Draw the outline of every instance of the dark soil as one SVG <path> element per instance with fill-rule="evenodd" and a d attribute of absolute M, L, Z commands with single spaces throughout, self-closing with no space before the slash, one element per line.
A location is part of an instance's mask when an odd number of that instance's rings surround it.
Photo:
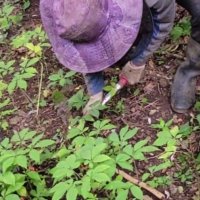
<path fill-rule="evenodd" d="M 123 127 L 125 123 L 131 127 L 136 127 L 140 128 L 140 132 L 133 142 L 146 138 L 153 141 L 156 135 L 155 131 L 152 130 L 151 125 L 161 118 L 165 120 L 174 119 L 174 123 L 178 125 L 183 124 L 189 120 L 196 114 L 194 110 L 190 110 L 188 114 L 177 114 L 172 111 L 170 105 L 170 89 L 175 71 L 179 65 L 184 59 L 184 54 L 187 41 L 187 37 L 184 38 L 177 44 L 167 40 L 164 45 L 165 49 L 166 49 L 164 53 L 156 53 L 150 60 L 147 65 L 146 74 L 142 82 L 134 87 L 129 87 L 124 89 L 117 95 L 113 99 L 109 104 L 114 111 L 114 107 L 119 100 L 123 100 L 125 105 L 125 110 L 120 114 L 113 111 L 105 111 L 102 115 L 106 118 L 112 119 L 113 123 Z M 59 109 L 56 109 L 52 101 L 51 96 L 47 97 L 48 106 L 39 109 L 39 115 L 36 115 L 35 98 L 37 100 L 39 80 L 39 76 L 30 82 L 28 91 L 24 92 L 19 91 L 12 97 L 14 106 L 17 108 L 17 112 L 9 120 L 12 130 L 19 130 L 25 127 L 33 128 L 35 130 L 39 132 L 45 132 L 48 137 L 53 137 L 57 131 L 65 132 L 67 129 L 67 124 L 63 123 L 63 113 L 61 114 Z M 197 190 L 197 181 L 194 174 L 194 181 L 190 184 L 184 184 L 177 180 L 174 184 L 169 187 L 159 188 L 160 191 L 166 194 L 170 194 L 169 200 L 192 200 Z M 15 35 L 23 30 L 27 30 L 41 23 L 39 13 L 39 0 L 31 0 L 31 7 L 25 15 L 21 29 L 15 31 Z M 45 90 L 48 82 L 47 78 L 50 73 L 57 70 L 62 67 L 58 62 L 50 48 L 45 52 L 44 77 L 42 90 Z M 82 77 L 78 74 L 76 84 L 71 88 L 63 88 L 68 97 L 74 93 L 74 88 L 81 87 L 85 88 Z M 144 166 L 140 163 L 136 163 L 139 175 L 143 173 L 147 167 L 157 162 L 156 159 L 151 158 Z M 172 168 L 162 172 L 160 175 L 173 175 L 175 171 L 178 171 L 180 167 L 178 161 Z M 7 44 L 0 47 L 0 55 L 2 58 L 8 56 Z M 194 137 L 190 142 L 191 150 L 196 144 L 197 148 L 193 151 L 197 152 L 199 142 L 196 135 Z M 179 8 L 177 15 L 177 20 L 181 19 L 186 14 L 185 11 Z M 9 57 L 17 60 L 21 56 L 20 52 L 12 52 Z M 118 74 L 113 69 L 108 71 L 107 76 L 108 78 Z M 193 168 L 190 158 L 186 163 L 189 167 Z M 178 186 L 184 188 L 182 192 L 178 191 L 174 192 Z M 140 90 L 139 95 L 133 95 L 136 89 Z M 74 115 L 74 113 L 69 113 L 66 108 L 67 116 Z M 148 102 L 141 102 L 146 98 Z M 38 71 L 40 71 L 40 66 L 38 66 Z M 159 64 L 161 60 L 163 64 Z"/>

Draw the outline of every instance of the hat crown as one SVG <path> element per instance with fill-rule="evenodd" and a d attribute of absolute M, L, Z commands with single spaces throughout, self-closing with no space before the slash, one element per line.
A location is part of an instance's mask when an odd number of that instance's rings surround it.
<path fill-rule="evenodd" d="M 56 0 L 54 4 L 54 18 L 57 28 L 58 34 L 62 37 L 69 40 L 74 41 L 78 41 L 82 42 L 87 41 L 91 41 L 99 37 L 106 27 L 108 23 L 108 0 Z"/>

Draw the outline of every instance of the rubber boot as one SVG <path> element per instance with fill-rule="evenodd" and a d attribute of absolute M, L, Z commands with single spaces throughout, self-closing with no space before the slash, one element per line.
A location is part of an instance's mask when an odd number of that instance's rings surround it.
<path fill-rule="evenodd" d="M 172 85 L 171 94 L 171 106 L 174 111 L 178 113 L 184 113 L 188 111 L 194 104 L 195 102 L 196 82 L 196 78 L 200 73 L 200 44 L 191 38 L 189 41 L 187 51 L 186 61 L 179 67 L 175 75 L 174 81 Z"/>

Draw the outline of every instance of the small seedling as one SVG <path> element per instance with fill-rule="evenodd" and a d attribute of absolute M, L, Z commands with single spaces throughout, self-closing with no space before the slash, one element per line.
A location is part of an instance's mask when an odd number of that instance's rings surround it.
<path fill-rule="evenodd" d="M 193 171 L 190 169 L 185 169 L 185 172 L 184 170 L 179 172 L 176 172 L 174 175 L 175 178 L 180 179 L 180 180 L 182 183 L 191 184 L 192 179 L 193 181 L 194 176 L 193 175 Z"/>
<path fill-rule="evenodd" d="M 84 95 L 84 91 L 82 89 L 80 90 L 68 100 L 68 103 L 71 108 L 76 108 L 78 111 L 79 109 L 84 107 L 88 98 Z"/>
<path fill-rule="evenodd" d="M 172 40 L 176 41 L 181 37 L 185 36 L 189 36 L 191 32 L 191 26 L 190 19 L 187 17 L 184 18 L 176 25 L 175 26 L 171 32 L 171 36 Z"/>
<path fill-rule="evenodd" d="M 23 9 L 25 10 L 29 8 L 31 4 L 30 1 L 31 0 L 23 0 Z"/>
<path fill-rule="evenodd" d="M 104 91 L 108 93 L 110 93 L 108 94 L 112 96 L 111 97 L 115 96 L 116 92 L 116 83 L 115 82 L 111 82 L 111 85 L 108 85 L 104 87 Z"/>
<path fill-rule="evenodd" d="M 0 42 L 3 42 L 4 40 L 7 36 L 7 31 L 12 27 L 10 26 L 15 25 L 19 23 L 22 19 L 22 15 L 21 13 L 17 15 L 12 14 L 15 8 L 12 4 L 5 2 L 1 8 L 0 9 L 0 31 L 1 35 Z"/>
<path fill-rule="evenodd" d="M 45 47 L 49 47 L 50 46 L 49 43 L 46 42 L 47 38 L 46 34 L 40 25 L 33 30 L 31 31 L 25 31 L 20 34 L 22 35 L 18 35 L 12 39 L 11 46 L 12 44 L 13 48 L 17 49 L 21 47 L 25 47 L 32 51 L 33 52 L 35 52 L 35 54 L 39 54 L 41 49 L 41 48 Z M 33 42 L 34 40 L 34 44 Z"/>
<path fill-rule="evenodd" d="M 125 108 L 124 101 L 123 100 L 119 100 L 117 103 L 116 108 L 115 107 L 114 112 L 119 113 L 123 113 Z"/>
<path fill-rule="evenodd" d="M 149 102 L 148 98 L 144 97 L 141 98 L 141 103 L 143 106 L 148 104 Z"/>
<path fill-rule="evenodd" d="M 136 96 L 140 95 L 140 89 L 138 88 L 134 91 L 133 95 Z"/>
<path fill-rule="evenodd" d="M 154 188 L 163 187 L 169 186 L 172 182 L 172 178 L 168 176 L 163 176 L 159 177 L 155 177 L 151 180 L 146 182 L 150 185 L 150 186 Z"/>
<path fill-rule="evenodd" d="M 9 125 L 9 124 L 6 118 L 15 112 L 15 109 L 8 108 L 11 102 L 9 98 L 7 98 L 0 102 L 0 128 L 5 131 L 6 130 L 8 129 Z"/>
<path fill-rule="evenodd" d="M 74 71 L 64 72 L 65 71 L 61 69 L 59 70 L 58 71 L 58 72 L 49 76 L 50 84 L 49 83 L 50 88 L 52 86 L 60 85 L 59 86 L 63 87 L 67 85 L 69 85 L 73 83 L 72 80 L 74 76 L 76 73 Z"/>
<path fill-rule="evenodd" d="M 6 90 L 8 86 L 8 85 L 1 80 L 0 81 L 0 97 L 1 99 L 5 90 L 6 92 Z"/>
<path fill-rule="evenodd" d="M 15 60 L 12 60 L 7 62 L 1 61 L 0 62 L 0 76 L 3 77 L 9 74 L 12 74 L 14 71 L 14 66 L 13 66 L 15 62 Z"/>
<path fill-rule="evenodd" d="M 154 143 L 155 146 L 161 147 L 165 147 L 165 152 L 158 158 L 162 159 L 166 159 L 175 154 L 177 150 L 178 147 L 180 146 L 181 142 L 180 140 L 184 137 L 183 132 L 184 134 L 184 131 L 180 131 L 180 127 L 176 126 L 172 126 L 173 120 L 169 120 L 168 123 L 161 119 L 159 123 L 160 124 L 155 124 L 151 127 L 161 130 L 158 133 L 158 137 Z"/>
<path fill-rule="evenodd" d="M 35 58 L 29 59 L 25 58 L 20 64 L 20 70 L 19 72 L 15 72 L 11 81 L 8 85 L 8 90 L 9 94 L 12 94 L 17 88 L 21 89 L 26 90 L 28 86 L 27 80 L 28 80 L 33 77 L 37 74 L 37 71 L 35 67 L 32 67 L 41 59 L 39 58 Z"/>

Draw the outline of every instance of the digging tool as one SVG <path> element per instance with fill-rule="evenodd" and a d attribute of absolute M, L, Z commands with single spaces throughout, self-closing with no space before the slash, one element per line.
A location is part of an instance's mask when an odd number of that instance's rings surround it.
<path fill-rule="evenodd" d="M 102 105 L 105 105 L 118 91 L 128 84 L 133 85 L 139 82 L 143 76 L 144 74 L 145 65 L 138 66 L 134 65 L 130 60 L 123 68 L 122 72 L 120 76 L 119 81 L 116 85 L 113 94 L 114 92 L 114 95 L 110 93 L 107 94 L 104 99 L 102 103 Z"/>
<path fill-rule="evenodd" d="M 114 94 L 114 95 L 113 95 L 110 93 L 108 93 L 105 97 L 102 102 L 102 105 L 105 105 L 109 100 L 110 102 L 111 98 L 120 90 L 127 85 L 128 85 L 128 81 L 125 76 L 121 75 L 123 76 L 120 76 L 119 82 L 115 85 Z"/>

